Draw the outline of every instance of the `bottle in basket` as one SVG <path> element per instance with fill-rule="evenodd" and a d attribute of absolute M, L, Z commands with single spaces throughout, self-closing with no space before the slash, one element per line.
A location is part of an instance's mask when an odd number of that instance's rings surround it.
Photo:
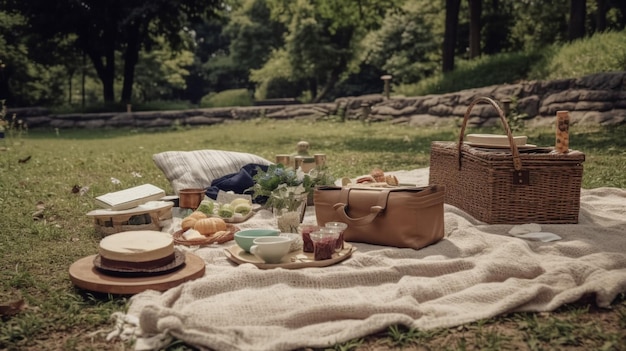
<path fill-rule="evenodd" d="M 557 111 L 556 126 L 556 130 L 555 151 L 562 154 L 569 152 L 569 128 L 570 120 L 568 111 Z"/>

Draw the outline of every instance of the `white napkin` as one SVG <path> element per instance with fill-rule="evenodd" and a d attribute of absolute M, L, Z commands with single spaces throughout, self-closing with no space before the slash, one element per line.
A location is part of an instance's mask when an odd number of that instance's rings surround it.
<path fill-rule="evenodd" d="M 508 233 L 513 236 L 519 238 L 534 241 L 550 242 L 562 239 L 561 237 L 553 233 L 549 232 L 542 232 L 540 224 L 532 223 L 527 224 L 517 225 L 511 228 L 511 229 Z"/>

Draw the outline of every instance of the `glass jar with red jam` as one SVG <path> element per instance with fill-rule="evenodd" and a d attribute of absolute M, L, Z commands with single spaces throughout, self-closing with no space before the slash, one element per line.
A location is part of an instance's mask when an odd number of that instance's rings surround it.
<path fill-rule="evenodd" d="M 330 259 L 335 252 L 336 243 L 339 236 L 339 232 L 338 231 L 326 228 L 321 228 L 317 232 L 310 233 L 310 237 L 313 243 L 314 251 L 314 261 Z"/>
<path fill-rule="evenodd" d="M 314 252 L 314 248 L 313 243 L 310 237 L 311 233 L 319 230 L 321 228 L 317 225 L 309 224 L 301 224 L 298 229 L 299 233 L 302 235 L 303 245 L 303 252 L 307 252 L 311 253 Z"/>

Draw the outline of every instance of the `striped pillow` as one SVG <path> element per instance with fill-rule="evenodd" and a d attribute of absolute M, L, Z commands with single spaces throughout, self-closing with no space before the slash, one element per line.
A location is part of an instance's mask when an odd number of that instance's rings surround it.
<path fill-rule="evenodd" d="M 178 194 L 181 189 L 190 188 L 206 188 L 210 186 L 213 180 L 230 174 L 237 173 L 244 165 L 252 163 L 267 165 L 271 164 L 271 162 L 259 156 L 247 153 L 217 150 L 198 150 L 194 151 L 170 151 L 154 154 L 153 159 L 156 165 L 164 174 L 169 181 L 175 193 Z"/>

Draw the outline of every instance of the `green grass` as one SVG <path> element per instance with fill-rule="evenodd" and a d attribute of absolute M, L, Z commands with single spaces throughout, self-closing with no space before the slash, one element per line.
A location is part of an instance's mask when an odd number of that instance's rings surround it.
<path fill-rule="evenodd" d="M 440 94 L 458 91 L 477 87 L 481 87 L 499 84 L 511 84 L 527 79 L 536 64 L 545 58 L 538 52 L 529 53 L 521 52 L 515 53 L 504 53 L 481 57 L 471 61 L 459 59 L 455 61 L 455 70 L 445 74 L 437 74 L 423 80 L 418 83 L 398 86 L 393 88 L 394 93 L 409 96 L 418 96 L 432 94 Z"/>
<path fill-rule="evenodd" d="M 599 33 L 583 40 L 578 40 L 560 47 L 556 50 L 549 50 L 554 54 L 548 57 L 547 64 L 542 66 L 536 66 L 536 72 L 531 73 L 530 78 L 539 79 L 558 79 L 584 76 L 589 74 L 601 72 L 621 71 L 626 70 L 626 30 L 619 32 L 615 32 Z"/>
<path fill-rule="evenodd" d="M 250 93 L 247 89 L 233 89 L 231 90 L 227 90 L 216 93 L 212 93 L 203 97 L 201 101 L 201 107 L 216 107 L 239 106 L 251 106 L 253 102 L 252 101 L 252 97 Z"/>
<path fill-rule="evenodd" d="M 4 318 L 0 326 L 0 350 L 80 350 L 131 349 L 131 345 L 106 343 L 103 331 L 113 328 L 108 316 L 126 308 L 127 298 L 86 292 L 73 288 L 66 269 L 75 261 L 96 251 L 99 237 L 86 213 L 95 208 L 94 197 L 100 194 L 150 182 L 171 192 L 171 186 L 151 160 L 154 153 L 171 150 L 218 149 L 255 153 L 269 159 L 280 153 L 292 152 L 298 140 L 310 141 L 312 151 L 327 153 L 329 167 L 337 177 L 365 174 L 375 167 L 390 171 L 428 166 L 431 140 L 455 140 L 458 131 L 452 128 L 438 129 L 413 128 L 385 123 L 368 124 L 352 121 L 343 123 L 331 121 L 276 121 L 261 119 L 198 128 L 149 132 L 125 129 L 115 130 L 60 130 L 57 135 L 54 131 L 32 130 L 0 141 L 0 220 L 0 306 L 23 298 L 29 306 L 14 316 Z M 481 349 L 485 350 L 512 349 L 546 350 L 563 348 L 625 350 L 626 302 L 622 295 L 616 302 L 614 310 L 596 310 L 591 302 L 583 301 L 564 307 L 553 313 L 509 315 L 452 328 L 430 331 L 408 330 L 395 326 L 383 332 L 336 346 L 335 350 L 395 349 L 417 347 L 434 350 Z M 571 147 L 586 153 L 583 188 L 606 186 L 626 188 L 626 127 L 578 129 L 572 125 Z M 552 130 L 525 130 L 525 134 L 537 145 L 550 145 L 555 141 Z M 84 196 L 71 191 L 74 186 L 90 188 Z M 185 345 L 176 344 L 169 349 L 189 350 Z M 121 185 L 112 184 L 111 178 L 120 179 Z"/>

